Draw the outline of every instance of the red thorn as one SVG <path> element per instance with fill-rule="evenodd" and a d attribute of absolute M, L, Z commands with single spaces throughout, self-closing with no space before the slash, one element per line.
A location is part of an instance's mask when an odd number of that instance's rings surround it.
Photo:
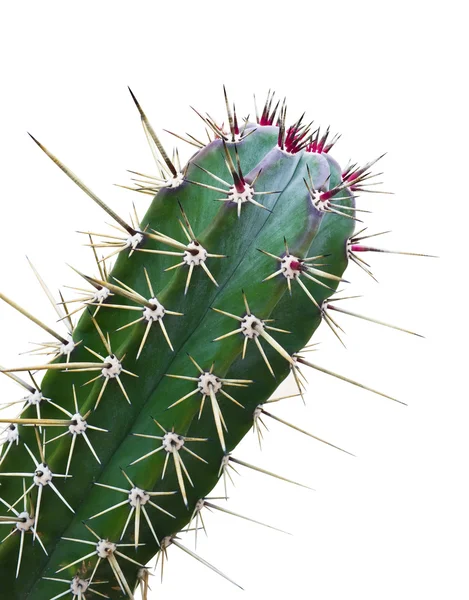
<path fill-rule="evenodd" d="M 301 119 L 296 124 L 289 127 L 286 133 L 284 146 L 286 151 L 293 154 L 297 153 L 305 148 L 305 138 L 307 138 L 309 134 L 309 127 L 299 127 Z"/>
<path fill-rule="evenodd" d="M 245 190 L 245 184 L 243 180 L 239 177 L 238 173 L 234 172 L 233 171 L 233 176 L 234 186 L 237 192 L 242 194 Z"/>
<path fill-rule="evenodd" d="M 298 271 L 302 270 L 301 269 L 301 263 L 298 261 L 291 261 L 290 264 L 291 269 Z"/>

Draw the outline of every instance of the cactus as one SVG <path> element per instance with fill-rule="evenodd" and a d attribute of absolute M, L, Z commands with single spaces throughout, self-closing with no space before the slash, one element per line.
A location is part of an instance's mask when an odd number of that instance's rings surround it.
<path fill-rule="evenodd" d="M 58 322 L 50 328 L 2 293 L 0 298 L 47 332 L 49 340 L 39 345 L 29 367 L 0 367 L 1 371 L 25 389 L 24 399 L 5 403 L 21 407 L 17 418 L 2 417 L 3 451 L 0 456 L 1 598 L 44 600 L 59 597 L 85 598 L 91 593 L 112 598 L 133 597 L 138 586 L 147 597 L 147 564 L 157 552 L 162 566 L 170 546 L 176 546 L 226 578 L 233 581 L 190 549 L 178 534 L 189 525 L 198 533 L 204 507 L 235 514 L 207 497 L 221 478 L 224 482 L 226 496 L 233 469 L 246 467 L 288 481 L 287 474 L 276 474 L 237 459 L 232 453 L 245 434 L 254 427 L 261 442 L 263 421 L 269 417 L 312 437 L 310 433 L 275 416 L 267 406 L 280 383 L 291 373 L 300 396 L 304 395 L 306 370 L 320 371 L 394 401 L 399 400 L 328 370 L 307 357 L 310 338 L 323 320 L 342 341 L 334 312 L 367 318 L 347 310 L 335 295 L 349 261 L 372 273 L 361 252 L 385 251 L 363 242 L 374 236 L 355 230 L 360 212 L 355 206 L 357 195 L 372 190 L 374 161 L 341 169 L 329 153 L 338 139 L 300 119 L 287 127 L 286 108 L 270 94 L 255 122 L 240 122 L 225 93 L 228 127 L 201 114 L 210 141 L 178 135 L 197 150 L 182 169 L 177 151 L 169 158 L 135 96 L 131 93 L 158 168 L 155 176 L 135 173 L 131 189 L 154 198 L 142 220 L 135 210 L 129 221 L 116 214 L 38 140 L 30 136 L 61 170 L 106 212 L 113 222 L 107 232 L 82 232 L 96 259 L 96 273 L 75 272 L 75 291 L 69 299 L 55 298 L 31 263 L 34 273 L 57 313 Z"/>

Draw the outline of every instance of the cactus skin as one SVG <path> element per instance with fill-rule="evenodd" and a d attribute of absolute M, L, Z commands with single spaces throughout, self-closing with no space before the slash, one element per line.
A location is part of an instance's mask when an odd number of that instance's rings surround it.
<path fill-rule="evenodd" d="M 106 300 L 95 317 L 103 333 L 109 333 L 113 351 L 119 357 L 125 356 L 123 367 L 139 377 L 122 374 L 121 380 L 132 404 L 128 403 L 115 380 L 110 380 L 96 410 L 94 409 L 104 379 L 82 386 L 99 372 L 47 370 L 41 384 L 43 395 L 74 414 L 72 383 L 76 388 L 81 413 L 91 411 L 87 422 L 110 432 L 88 432 L 101 464 L 97 462 L 82 439 L 77 440 L 68 480 L 56 480 L 58 489 L 75 510 L 74 514 L 49 490 L 44 488 L 38 530 L 48 555 L 25 539 L 20 576 L 16 579 L 18 540 L 14 535 L 0 545 L 0 598 L 46 600 L 67 589 L 42 577 L 57 577 L 72 580 L 81 563 L 56 574 L 58 570 L 92 551 L 93 547 L 66 541 L 61 537 L 93 540 L 83 521 L 102 537 L 118 543 L 130 509 L 126 505 L 87 522 L 90 517 L 126 499 L 120 492 L 92 484 L 97 483 L 129 489 L 121 468 L 139 488 L 149 491 L 178 493 L 154 498 L 156 503 L 175 517 L 152 508 L 147 511 L 159 541 L 178 532 L 189 522 L 197 501 L 208 495 L 217 482 L 224 453 L 208 396 L 199 419 L 200 395 L 196 394 L 168 410 L 169 406 L 196 388 L 196 382 L 173 378 L 165 375 L 199 376 L 188 354 L 205 370 L 213 364 L 217 377 L 253 381 L 246 386 L 227 389 L 244 408 L 217 394 L 227 429 L 223 435 L 229 454 L 253 425 L 254 408 L 266 401 L 292 369 L 290 363 L 262 339 L 262 344 L 276 377 L 272 376 L 254 342 L 249 341 L 245 358 L 240 357 L 244 339 L 241 333 L 213 342 L 240 325 L 211 307 L 242 317 L 245 313 L 243 291 L 253 314 L 262 319 L 275 319 L 273 325 L 291 333 L 269 332 L 290 356 L 305 347 L 321 322 L 321 311 L 296 284 L 290 296 L 283 274 L 263 282 L 279 265 L 258 249 L 283 257 L 285 237 L 291 254 L 300 257 L 328 255 L 326 272 L 340 279 L 348 263 L 347 244 L 354 231 L 354 219 L 315 209 L 306 182 L 310 175 L 315 188 L 325 191 L 342 184 L 340 167 L 327 153 L 305 151 L 288 152 L 278 146 L 279 126 L 263 124 L 247 125 L 244 138 L 225 145 L 235 166 L 238 156 L 247 183 L 255 181 L 255 192 L 279 192 L 256 197 L 269 210 L 243 203 L 239 219 L 234 203 L 218 203 L 221 193 L 191 182 L 221 186 L 200 167 L 230 182 L 223 142 L 216 138 L 193 156 L 184 170 L 185 181 L 177 187 L 161 187 L 141 222 L 141 230 L 156 230 L 186 244 L 180 225 L 181 205 L 202 247 L 227 258 L 206 259 L 218 288 L 201 268 L 194 268 L 190 286 L 185 295 L 187 268 L 164 271 L 178 262 L 178 257 L 138 251 L 119 253 L 108 281 L 118 286 L 121 281 L 148 300 L 150 296 L 144 268 L 160 303 L 168 309 L 185 316 L 165 315 L 164 321 L 174 352 L 170 349 L 161 329 L 153 323 L 141 354 L 136 359 L 147 322 L 116 331 L 140 316 L 139 312 L 108 307 L 104 305 L 139 306 L 134 302 L 117 294 Z M 186 507 L 172 457 L 162 480 L 166 451 L 162 451 L 130 466 L 133 461 L 157 448 L 162 442 L 133 435 L 163 436 L 155 420 L 167 431 L 209 441 L 186 443 L 204 462 L 185 452 L 183 459 L 194 485 L 185 480 Z M 82 315 L 73 333 L 74 342 L 81 342 L 71 354 L 70 363 L 97 361 L 86 348 L 107 356 L 91 314 L 95 307 L 89 307 Z M 13 446 L 0 468 L 0 473 L 29 472 L 33 466 L 23 442 L 38 456 L 35 428 L 21 426 L 19 446 Z M 144 565 L 160 550 L 143 516 L 140 529 L 140 549 L 124 548 L 124 554 Z M 70 444 L 69 435 L 47 445 L 47 461 L 54 473 L 65 473 Z M 102 561 L 95 579 L 110 581 L 96 589 L 112 598 L 124 597 L 106 560 Z M 11 504 L 22 495 L 22 478 L 0 476 L 0 496 Z M 302 277 L 302 281 L 319 305 L 337 289 L 338 280 L 321 279 L 330 289 Z M 354 195 L 346 186 L 334 195 L 334 204 L 354 209 Z M 138 565 L 118 559 L 131 589 L 136 585 Z M 64 418 L 54 406 L 42 401 L 41 416 L 53 419 Z M 139 249 L 175 250 L 153 239 L 146 238 Z M 133 543 L 133 519 L 122 542 Z M 64 430 L 45 428 L 47 439 Z M 90 576 L 96 558 L 92 558 L 83 578 Z M 36 417 L 32 406 L 22 416 Z"/>

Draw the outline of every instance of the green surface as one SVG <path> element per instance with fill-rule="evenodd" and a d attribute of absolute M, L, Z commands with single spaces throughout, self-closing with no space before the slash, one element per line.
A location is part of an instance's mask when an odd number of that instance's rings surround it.
<path fill-rule="evenodd" d="M 215 362 L 214 373 L 221 377 L 254 380 L 247 388 L 224 388 L 245 407 L 241 408 L 222 396 L 217 396 L 229 431 L 225 435 L 228 452 L 233 450 L 252 425 L 254 408 L 268 398 L 289 372 L 289 363 L 262 340 L 262 345 L 277 377 L 271 375 L 253 341 L 249 342 L 245 360 L 240 359 L 244 335 L 238 334 L 215 343 L 211 340 L 240 326 L 237 322 L 210 309 L 214 307 L 243 317 L 245 312 L 241 290 L 245 291 L 251 311 L 261 319 L 275 318 L 274 326 L 289 330 L 289 334 L 269 332 L 290 353 L 299 351 L 311 337 L 320 322 L 320 313 L 295 282 L 290 297 L 283 275 L 262 283 L 263 279 L 278 269 L 278 263 L 258 251 L 259 248 L 280 256 L 287 238 L 291 254 L 302 256 L 329 254 L 326 271 L 341 276 L 346 266 L 346 243 L 353 230 L 353 220 L 319 212 L 312 206 L 304 181 L 309 166 L 316 188 L 340 177 L 334 164 L 322 155 L 303 153 L 291 156 L 276 148 L 277 128 L 262 127 L 237 145 L 242 167 L 248 182 L 261 170 L 254 189 L 281 192 L 255 198 L 270 210 L 244 204 L 238 220 L 235 206 L 217 202 L 222 194 L 187 182 L 177 188 L 160 190 L 141 223 L 183 242 L 178 201 L 182 204 L 198 240 L 209 252 L 227 255 L 226 259 L 207 259 L 207 265 L 220 286 L 215 287 L 201 268 L 195 268 L 189 291 L 184 297 L 187 268 L 163 272 L 181 259 L 136 251 L 129 259 L 128 252 L 121 253 L 111 274 L 149 299 L 143 268 L 147 269 L 157 298 L 168 310 L 182 312 L 184 316 L 165 315 L 164 321 L 175 352 L 170 350 L 157 323 L 153 325 L 140 358 L 136 356 L 147 322 L 116 332 L 118 328 L 141 316 L 139 312 L 101 307 L 96 319 L 104 333 L 109 333 L 113 350 L 119 358 L 125 354 L 124 368 L 138 375 L 138 379 L 123 374 L 121 379 L 132 402 L 129 406 L 114 379 L 110 381 L 97 409 L 88 418 L 89 424 L 109 429 L 109 433 L 88 432 L 102 465 L 97 463 L 82 439 L 78 438 L 69 480 L 53 480 L 77 514 L 73 514 L 45 487 L 38 530 L 50 556 L 46 556 L 27 536 L 19 580 L 14 579 L 19 541 L 16 535 L 0 546 L 0 598 L 46 600 L 67 588 L 41 579 L 42 576 L 72 578 L 77 566 L 55 576 L 55 570 L 92 551 L 93 547 L 61 540 L 61 536 L 93 540 L 81 521 L 125 499 L 124 494 L 92 485 L 96 481 L 126 489 L 130 487 L 121 473 L 121 467 L 139 488 L 156 491 L 179 490 L 172 457 L 162 481 L 165 450 L 135 465 L 128 464 L 160 445 L 156 440 L 140 438 L 131 434 L 163 435 L 152 419 L 178 434 L 210 439 L 186 445 L 209 463 L 202 463 L 187 453 L 182 455 L 195 487 L 186 482 L 189 508 L 185 506 L 180 493 L 155 499 L 156 503 L 176 517 L 172 518 L 149 506 L 149 514 L 159 539 L 179 531 L 189 520 L 197 499 L 205 497 L 217 482 L 222 452 L 208 398 L 199 420 L 200 394 L 168 410 L 172 403 L 195 388 L 195 382 L 164 377 L 168 373 L 195 377 L 199 374 L 187 356 L 188 352 L 204 370 Z M 103 380 L 82 388 L 84 382 L 99 374 L 49 371 L 41 384 L 44 395 L 73 412 L 72 383 L 77 387 L 80 412 L 93 409 Z M 186 178 L 217 186 L 221 185 L 194 165 L 199 165 L 230 182 L 220 141 L 214 141 L 191 158 Z M 74 340 L 83 340 L 72 356 L 72 362 L 96 360 L 85 349 L 85 345 L 106 357 L 107 353 L 86 310 L 74 332 Z M 130 509 L 125 505 L 88 523 L 100 535 L 117 543 Z M 70 445 L 69 436 L 47 446 L 47 460 L 54 473 L 64 473 Z M 123 549 L 128 556 L 144 564 L 159 550 L 143 517 L 140 540 L 146 544 L 136 552 L 132 547 Z M 33 463 L 23 446 L 14 447 L 1 468 L 3 472 L 30 471 Z M 2 497 L 12 503 L 21 493 L 21 479 L 0 478 Z M 102 564 L 96 578 L 111 580 L 111 587 L 100 586 L 99 590 L 114 598 L 122 597 L 110 570 Z M 318 303 L 333 292 L 302 278 Z M 31 428 L 21 427 L 21 439 L 37 454 L 35 437 Z M 134 583 L 138 567 L 119 560 L 129 582 Z M 43 403 L 42 414 L 52 418 L 63 418 L 57 410 Z M 153 240 L 147 240 L 142 248 L 175 250 Z M 108 303 L 134 305 L 135 303 L 114 295 Z M 353 201 L 345 191 L 339 201 L 351 206 Z M 123 542 L 133 541 L 133 520 Z M 323 280 L 334 288 L 334 282 Z"/>

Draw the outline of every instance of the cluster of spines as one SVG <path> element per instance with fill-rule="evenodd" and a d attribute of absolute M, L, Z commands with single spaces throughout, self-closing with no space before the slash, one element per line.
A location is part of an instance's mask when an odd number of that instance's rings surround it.
<path fill-rule="evenodd" d="M 7 443 L 0 464 L 5 460 L 13 445 L 19 442 L 18 425 L 33 427 L 37 441 L 37 454 L 24 444 L 36 469 L 30 473 L 0 473 L 0 477 L 20 477 L 23 482 L 23 494 L 12 504 L 1 500 L 14 517 L 0 517 L 0 524 L 15 525 L 5 539 L 18 532 L 21 537 L 16 576 L 20 571 L 25 532 L 31 531 L 36 540 L 43 490 L 49 485 L 69 510 L 73 509 L 52 481 L 53 477 L 68 478 L 77 438 L 82 436 L 97 462 L 99 458 L 86 434 L 87 427 L 104 433 L 107 429 L 86 423 L 92 411 L 79 412 L 75 387 L 72 386 L 75 413 L 71 413 L 49 398 L 45 398 L 32 372 L 57 370 L 70 373 L 99 372 L 83 385 L 103 380 L 94 407 L 96 411 L 110 381 L 114 378 L 127 403 L 132 403 L 121 380 L 121 374 L 137 376 L 123 367 L 124 356 L 117 356 L 113 351 L 109 334 L 104 334 L 97 321 L 98 310 L 109 308 L 142 312 L 143 316 L 121 327 L 118 331 L 146 321 L 146 326 L 135 359 L 139 359 L 151 327 L 157 320 L 170 351 L 174 350 L 162 319 L 165 315 L 184 316 L 179 312 L 167 310 L 158 300 L 148 273 L 144 271 L 149 297 L 145 297 L 124 282 L 111 277 L 106 267 L 106 261 L 126 249 L 131 257 L 135 251 L 170 256 L 180 256 L 183 260 L 165 270 L 189 266 L 183 295 L 188 292 L 193 270 L 200 265 L 214 286 L 219 285 L 204 261 L 208 258 L 226 258 L 225 254 L 209 254 L 197 239 L 181 204 L 181 229 L 188 243 L 183 243 L 164 233 L 141 226 L 135 211 L 130 225 L 113 211 L 40 143 L 34 140 L 59 167 L 115 220 L 120 235 L 86 232 L 95 256 L 99 274 L 96 278 L 78 273 L 91 286 L 92 290 L 78 289 L 82 296 L 73 300 L 83 305 L 76 311 L 70 311 L 63 297 L 57 302 L 35 269 L 35 274 L 67 330 L 63 337 L 1 293 L 1 298 L 54 337 L 57 341 L 40 344 L 39 350 L 56 358 L 65 355 L 65 361 L 14 369 L 0 369 L 29 391 L 18 419 L 2 419 L 6 425 Z M 139 547 L 140 525 L 143 516 L 155 541 L 159 545 L 162 565 L 169 545 L 176 545 L 219 572 L 180 543 L 174 534 L 159 540 L 145 506 L 148 504 L 174 518 L 173 514 L 151 501 L 152 496 L 180 494 L 185 505 L 190 509 L 185 486 L 194 484 L 179 451 L 183 450 L 203 463 L 208 462 L 186 446 L 187 442 L 207 442 L 206 438 L 193 437 L 166 430 L 157 420 L 152 419 L 163 435 L 159 436 L 134 432 L 135 436 L 160 441 L 161 446 L 131 461 L 131 466 L 160 451 L 166 452 L 162 478 L 172 457 L 179 490 L 164 492 L 152 492 L 136 486 L 123 469 L 122 474 L 130 485 L 130 490 L 98 482 L 100 486 L 128 495 L 127 499 L 89 517 L 90 521 L 124 505 L 131 507 L 121 535 L 121 541 L 134 517 L 134 543 L 126 544 L 102 538 L 86 524 L 92 540 L 62 538 L 69 541 L 96 546 L 92 552 L 60 568 L 57 574 L 97 555 L 97 560 L 91 574 L 80 572 L 71 580 L 47 578 L 70 586 L 55 598 L 70 594 L 83 599 L 87 591 L 106 597 L 92 587 L 99 564 L 106 559 L 123 594 L 133 597 L 133 592 L 118 562 L 117 556 L 140 568 L 138 582 L 145 591 L 149 587 L 145 566 L 121 552 L 120 547 Z M 260 171 L 249 184 L 243 174 L 237 147 L 256 127 L 248 127 L 248 121 L 240 128 L 235 108 L 231 106 L 225 93 L 229 128 L 228 133 L 208 115 L 202 118 L 214 138 L 221 141 L 225 164 L 232 179 L 231 184 L 195 162 L 194 166 L 212 178 L 217 186 L 188 179 L 185 169 L 181 170 L 177 153 L 170 160 L 133 93 L 147 139 L 155 157 L 159 175 L 137 185 L 136 191 L 153 194 L 160 189 L 177 187 L 185 181 L 223 194 L 222 202 L 236 205 L 239 219 L 244 202 L 266 209 L 253 195 L 281 193 L 273 190 L 257 192 L 253 189 Z M 233 457 L 227 449 L 225 433 L 229 430 L 216 395 L 221 394 L 232 403 L 244 408 L 223 386 L 247 387 L 253 380 L 228 378 L 216 375 L 213 364 L 204 370 L 190 355 L 190 360 L 199 373 L 198 377 L 167 373 L 168 377 L 193 381 L 197 388 L 168 405 L 168 410 L 196 394 L 201 394 L 198 418 L 202 415 L 205 402 L 209 403 L 223 457 L 218 474 L 225 481 L 235 463 L 287 481 L 292 481 Z M 288 362 L 301 396 L 304 391 L 303 375 L 298 367 L 302 364 L 332 375 L 386 397 L 391 397 L 311 363 L 298 353 L 290 353 L 268 332 L 289 333 L 252 313 L 246 295 L 242 292 L 245 313 L 237 315 L 213 306 L 214 311 L 238 322 L 239 327 L 213 339 L 219 342 L 236 334 L 244 336 L 241 355 L 244 360 L 249 339 L 253 340 L 269 372 L 276 375 L 261 343 L 261 339 Z M 262 253 L 277 261 L 280 269 L 265 277 L 264 281 L 283 275 L 290 294 L 295 280 L 336 335 L 339 327 L 327 311 L 333 310 L 390 326 L 384 323 L 334 306 L 334 298 L 319 303 L 304 284 L 302 277 L 335 292 L 324 280 L 339 282 L 342 278 L 323 270 L 325 256 L 300 257 L 291 254 L 285 238 L 285 252 L 280 256 L 259 248 Z M 278 126 L 278 148 L 291 155 L 303 152 L 322 154 L 329 152 L 336 138 L 328 142 L 329 128 L 321 137 L 319 129 L 312 131 L 312 123 L 303 125 L 303 116 L 290 127 L 286 127 L 286 103 L 273 105 L 273 95 L 269 94 L 261 115 L 257 117 L 258 126 Z M 354 219 L 355 207 L 350 215 L 343 211 L 348 208 L 330 201 L 346 190 L 354 196 L 366 190 L 373 162 L 361 167 L 353 165 L 345 170 L 340 183 L 330 189 L 316 189 L 308 167 L 304 180 L 312 205 L 319 211 Z M 71 315 L 85 307 L 107 356 L 85 347 L 99 362 L 73 362 L 72 353 L 82 340 L 73 340 L 74 330 Z M 52 473 L 46 462 L 46 442 L 50 443 L 68 434 L 72 436 L 65 474 Z M 261 443 L 262 416 L 267 416 L 327 444 L 339 448 L 275 416 L 264 408 L 265 403 L 257 406 L 252 415 L 252 423 Z M 362 266 L 354 253 L 381 250 L 359 244 L 366 236 L 360 236 L 361 232 L 350 237 L 347 256 Z M 192 509 L 198 531 L 199 512 L 204 506 L 233 514 L 202 497 Z M 62 419 L 41 418 L 40 403 L 46 403 L 62 413 Z M 145 240 L 154 240 L 179 251 L 149 249 L 141 246 Z M 46 440 L 47 427 L 67 427 L 66 432 Z M 111 255 L 98 259 L 97 248 L 111 248 Z M 29 418 L 22 414 L 33 404 L 36 408 L 36 418 Z M 29 372 L 33 386 L 15 374 L 20 371 Z M 107 302 L 110 296 L 122 297 L 126 301 L 119 305 Z M 25 506 L 22 514 L 15 507 L 21 501 Z M 33 477 L 33 484 L 26 488 L 26 477 Z M 31 494 L 36 487 L 37 494 L 34 506 Z M 229 149 L 230 144 L 234 148 L 235 162 Z M 105 238 L 103 242 L 95 243 L 95 237 Z"/>

